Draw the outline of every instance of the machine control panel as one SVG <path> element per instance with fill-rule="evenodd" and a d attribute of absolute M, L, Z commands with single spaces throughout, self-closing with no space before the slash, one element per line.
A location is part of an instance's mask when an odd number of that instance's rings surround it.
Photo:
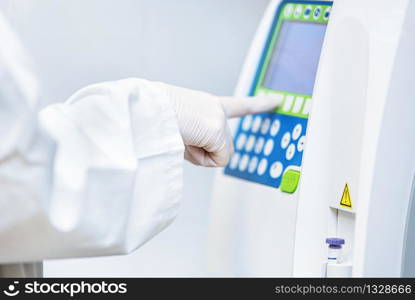
<path fill-rule="evenodd" d="M 253 81 L 250 95 L 264 95 L 271 94 L 282 99 L 282 104 L 276 111 L 244 117 L 241 120 L 235 136 L 235 153 L 225 169 L 225 174 L 247 180 L 277 188 L 286 193 L 295 193 L 300 179 L 303 152 L 305 148 L 307 123 L 312 101 L 312 94 L 325 33 L 330 14 L 332 3 L 316 1 L 282 1 L 278 8 Z"/>

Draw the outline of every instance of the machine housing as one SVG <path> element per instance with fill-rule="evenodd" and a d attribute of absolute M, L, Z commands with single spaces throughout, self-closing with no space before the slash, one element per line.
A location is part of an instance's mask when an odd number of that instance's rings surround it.
<path fill-rule="evenodd" d="M 412 114 L 415 110 L 411 89 L 415 82 L 412 72 L 415 68 L 415 3 L 408 0 L 387 1 L 383 0 L 334 0 L 319 59 L 312 95 L 303 95 L 312 100 L 302 127 L 307 140 L 299 158 L 288 164 L 283 160 L 279 178 L 272 181 L 270 165 L 266 168 L 267 178 L 263 180 L 256 170 L 255 175 L 249 175 L 249 162 L 240 171 L 239 166 L 245 153 L 241 154 L 236 168 L 231 169 L 233 161 L 224 171 L 218 171 L 213 195 L 209 241 L 209 268 L 213 274 L 223 276 L 327 276 L 327 246 L 324 241 L 328 237 L 345 238 L 346 244 L 336 274 L 340 276 L 415 276 L 415 206 L 413 196 L 415 161 L 412 156 L 415 151 L 415 123 Z M 297 6 L 305 7 L 332 6 L 330 1 L 283 1 L 273 0 L 270 4 L 259 27 L 243 68 L 235 94 L 239 96 L 253 95 L 265 91 L 257 86 L 258 74 L 283 7 L 292 4 L 295 12 Z M 282 187 L 283 176 L 291 169 L 297 173 L 298 182 L 296 186 Z M 233 124 L 237 136 L 243 132 L 243 120 Z M 268 156 L 276 160 L 283 154 L 273 151 Z M 281 119 L 283 129 L 290 125 Z M 238 154 L 238 138 L 234 144 Z M 268 116 L 260 116 L 264 121 Z M 262 122 L 257 132 L 261 132 Z M 255 146 L 250 150 L 255 153 Z"/>

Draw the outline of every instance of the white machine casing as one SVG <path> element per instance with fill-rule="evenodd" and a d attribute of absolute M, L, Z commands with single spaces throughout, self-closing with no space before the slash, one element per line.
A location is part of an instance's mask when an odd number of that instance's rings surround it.
<path fill-rule="evenodd" d="M 303 158 L 299 189 L 293 194 L 286 194 L 277 189 L 224 175 L 222 171 L 218 171 L 213 194 L 209 240 L 209 268 L 213 276 L 306 276 L 317 277 L 326 276 L 327 245 L 324 240 L 329 237 L 340 237 L 346 240 L 341 263 L 334 276 L 415 276 L 415 250 L 415 205 L 412 193 L 415 170 L 415 101 L 411 93 L 415 85 L 415 2 L 408 0 L 334 0 L 332 11 L 323 46 L 314 88 L 312 105 L 307 131 L 307 142 Z M 280 0 L 273 0 L 270 4 L 262 20 L 243 68 L 235 94 L 239 96 L 248 96 Z M 353 208 L 339 206 L 346 183 L 348 185 Z"/>

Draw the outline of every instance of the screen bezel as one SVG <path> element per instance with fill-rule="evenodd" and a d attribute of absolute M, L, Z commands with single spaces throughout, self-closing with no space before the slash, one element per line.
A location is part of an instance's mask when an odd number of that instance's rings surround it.
<path fill-rule="evenodd" d="M 328 24 L 329 19 L 325 19 L 323 12 L 327 9 L 331 9 L 333 2 L 329 1 L 283 0 L 281 2 L 276 10 L 269 34 L 263 49 L 249 94 L 250 96 L 254 96 L 258 95 L 262 92 L 283 94 L 284 96 L 291 95 L 295 97 L 300 97 L 309 98 L 313 95 L 291 93 L 286 91 L 280 91 L 268 89 L 263 86 L 265 75 L 270 62 L 271 57 L 277 43 L 282 22 L 285 20 L 312 22 L 316 22 Z M 318 6 L 322 6 L 322 12 L 319 19 L 315 19 L 311 16 L 308 20 L 302 17 L 296 18 L 284 16 L 283 11 L 288 4 L 294 5 L 299 4 L 312 6 L 314 8 Z M 280 106 L 280 108 L 273 112 L 278 113 L 285 114 L 303 118 L 308 118 L 308 115 L 289 113 L 282 111 Z M 324 47 L 324 40 L 323 45 L 322 50 Z"/>

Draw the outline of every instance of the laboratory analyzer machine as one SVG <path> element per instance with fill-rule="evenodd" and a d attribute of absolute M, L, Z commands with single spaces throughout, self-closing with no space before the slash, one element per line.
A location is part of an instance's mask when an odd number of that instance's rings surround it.
<path fill-rule="evenodd" d="M 212 273 L 223 276 L 403 276 L 414 274 L 415 258 L 410 254 L 415 248 L 415 226 L 412 189 L 415 170 L 415 122 L 411 120 L 410 111 L 415 111 L 415 102 L 410 97 L 415 78 L 412 73 L 415 66 L 415 57 L 409 54 L 415 50 L 415 3 L 407 0 L 388 1 L 382 0 L 345 0 L 323 1 L 273 0 L 269 5 L 260 24 L 242 70 L 235 94 L 239 96 L 270 95 L 281 99 L 282 105 L 275 111 L 241 118 L 233 124 L 235 152 L 226 168 L 217 173 L 213 196 L 209 240 L 209 268 Z"/>

